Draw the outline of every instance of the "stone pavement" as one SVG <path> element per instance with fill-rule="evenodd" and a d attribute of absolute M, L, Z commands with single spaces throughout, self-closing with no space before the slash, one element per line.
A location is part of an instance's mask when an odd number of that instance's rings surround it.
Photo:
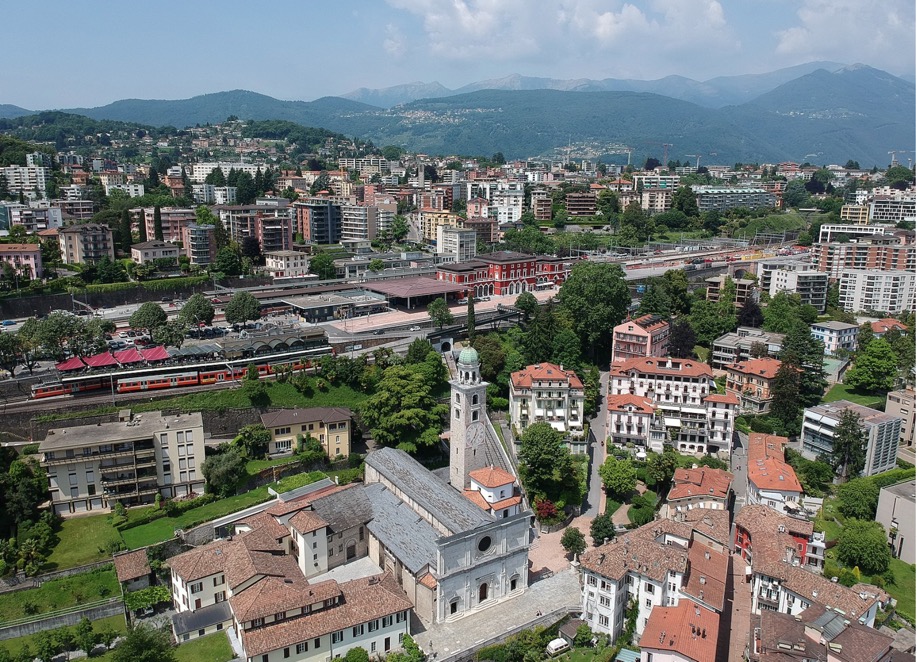
<path fill-rule="evenodd" d="M 739 554 L 731 554 L 730 559 L 730 574 L 727 581 L 726 592 L 726 602 L 721 623 L 721 631 L 718 640 L 719 658 L 732 660 L 743 660 L 748 640 L 750 629 L 751 607 L 751 585 L 745 582 L 745 575 L 746 563 Z M 728 652 L 728 657 L 723 656 Z"/>
<path fill-rule="evenodd" d="M 566 569 L 532 584 L 526 592 L 459 619 L 429 626 L 427 630 L 412 635 L 419 646 L 434 660 L 471 658 L 471 650 L 500 641 L 511 633 L 553 620 L 555 612 L 565 612 L 567 607 L 577 609 L 580 603 L 580 588 L 577 571 L 572 570 L 568 561 Z"/>

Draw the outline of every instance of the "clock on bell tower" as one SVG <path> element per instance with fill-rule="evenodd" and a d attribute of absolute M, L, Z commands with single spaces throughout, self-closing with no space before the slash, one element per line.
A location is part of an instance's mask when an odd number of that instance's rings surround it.
<path fill-rule="evenodd" d="M 486 388 L 488 383 L 481 380 L 478 353 L 472 348 L 465 348 L 460 352 L 457 364 L 457 377 L 451 380 L 450 421 L 450 485 L 461 491 L 469 486 L 469 472 L 488 466 L 484 449 L 487 431 L 483 420 L 486 415 Z"/>

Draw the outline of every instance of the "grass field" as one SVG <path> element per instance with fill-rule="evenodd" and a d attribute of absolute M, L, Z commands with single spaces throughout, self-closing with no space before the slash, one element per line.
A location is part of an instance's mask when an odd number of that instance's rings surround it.
<path fill-rule="evenodd" d="M 914 566 L 897 559 L 892 559 L 890 569 L 895 578 L 894 584 L 886 585 L 885 590 L 897 600 L 897 612 L 908 618 L 913 625 L 917 610 L 915 603 L 915 586 L 917 586 L 917 574 Z"/>
<path fill-rule="evenodd" d="M 120 595 L 120 588 L 113 568 L 101 569 L 45 582 L 39 588 L 0 594 L 0 621 L 8 621 L 67 608 Z"/>
<path fill-rule="evenodd" d="M 227 662 L 234 657 L 226 632 L 219 632 L 178 645 L 175 651 L 178 662 Z"/>
<path fill-rule="evenodd" d="M 290 384 L 266 381 L 267 393 L 270 400 L 269 406 L 285 408 L 308 407 L 346 407 L 354 409 L 367 398 L 367 394 L 355 390 L 347 386 L 334 386 L 325 391 L 314 390 L 313 395 L 307 398 Z M 192 393 L 163 400 L 137 404 L 133 408 L 137 411 L 150 411 L 164 409 L 176 409 L 189 412 L 235 408 L 247 408 L 252 406 L 250 401 L 241 388 Z"/>
<path fill-rule="evenodd" d="M 884 410 L 885 402 L 885 397 L 881 395 L 871 394 L 862 394 L 843 384 L 835 384 L 826 394 L 821 401 L 827 403 L 839 400 L 848 400 L 854 403 L 882 410 Z"/>
<path fill-rule="evenodd" d="M 121 543 L 121 534 L 112 526 L 109 515 L 89 515 L 63 520 L 58 536 L 60 541 L 49 556 L 46 567 L 50 569 L 64 569 L 108 559 L 111 555 L 107 548 L 109 542 Z"/>
<path fill-rule="evenodd" d="M 27 636 L 0 641 L 0 649 L 4 649 L 15 657 L 27 645 L 34 654 L 36 647 L 34 640 L 36 635 L 29 635 Z M 124 615 L 117 615 L 100 619 L 93 621 L 93 627 L 96 632 L 112 630 L 122 634 L 126 631 L 126 625 Z M 109 654 L 99 656 L 91 659 L 95 660 L 104 660 L 109 659 Z"/>

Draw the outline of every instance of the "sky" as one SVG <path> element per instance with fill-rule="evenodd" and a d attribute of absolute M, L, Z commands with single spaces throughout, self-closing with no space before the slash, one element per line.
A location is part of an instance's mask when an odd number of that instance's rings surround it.
<path fill-rule="evenodd" d="M 516 74 L 564 79 L 634 78 L 648 80 L 676 74 L 703 81 L 718 76 L 765 72 L 814 60 L 866 64 L 913 80 L 915 69 L 915 0 L 631 0 L 277 0 L 270 2 L 226 0 L 157 0 L 153 2 L 93 0 L 0 0 L 6 62 L 0 69 L 0 101 L 33 110 L 98 106 L 123 98 L 180 99 L 211 92 L 246 89 L 283 99 L 308 100 L 347 93 L 361 87 L 380 88 L 418 81 L 439 83 L 453 89 L 473 82 Z"/>

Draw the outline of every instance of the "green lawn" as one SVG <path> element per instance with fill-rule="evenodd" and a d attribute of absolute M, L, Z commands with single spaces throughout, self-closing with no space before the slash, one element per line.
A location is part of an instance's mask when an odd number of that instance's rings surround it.
<path fill-rule="evenodd" d="M 898 601 L 896 611 L 909 619 L 911 623 L 915 623 L 915 587 L 917 583 L 917 576 L 915 576 L 915 566 L 906 563 L 898 559 L 892 559 L 890 569 L 895 578 L 894 584 L 887 584 L 884 589 Z"/>
<path fill-rule="evenodd" d="M 60 541 L 49 556 L 46 567 L 53 569 L 64 569 L 108 559 L 112 556 L 107 547 L 110 542 L 121 543 L 120 533 L 112 526 L 109 515 L 102 514 L 70 518 L 63 521 L 58 536 Z"/>
<path fill-rule="evenodd" d="M 314 390 L 312 397 L 306 397 L 290 384 L 267 381 L 267 394 L 270 399 L 269 406 L 284 408 L 309 407 L 346 407 L 354 409 L 369 396 L 348 386 L 334 386 L 325 391 Z M 163 400 L 136 404 L 132 407 L 137 411 L 151 411 L 165 409 L 176 409 L 192 412 L 233 408 L 251 408 L 251 402 L 242 389 L 236 388 L 193 393 Z"/>
<path fill-rule="evenodd" d="M 227 662 L 234 657 L 226 632 L 219 632 L 178 645 L 175 651 L 178 662 Z"/>
<path fill-rule="evenodd" d="M 30 616 L 63 609 L 120 595 L 120 589 L 114 569 L 110 567 L 45 582 L 39 588 L 0 594 L 0 621 L 16 620 Z"/>
<path fill-rule="evenodd" d="M 6 649 L 11 655 L 16 656 L 25 646 L 29 646 L 30 650 L 34 653 L 36 649 L 34 641 L 36 635 L 28 635 L 26 636 L 0 641 L 0 649 Z M 124 615 L 117 615 L 100 619 L 93 620 L 93 627 L 96 632 L 112 630 L 122 633 L 126 632 L 126 625 Z M 91 659 L 104 661 L 108 658 L 108 654 Z"/>
<path fill-rule="evenodd" d="M 855 403 L 881 410 L 884 410 L 885 402 L 885 396 L 873 394 L 863 394 L 855 391 L 849 386 L 842 384 L 835 384 L 826 394 L 821 401 L 827 403 L 839 400 L 848 400 Z"/>
<path fill-rule="evenodd" d="M 173 537 L 175 529 L 187 528 L 197 524 L 213 520 L 271 499 L 266 485 L 243 494 L 219 500 L 188 511 L 174 518 L 162 518 L 140 526 L 124 530 L 122 536 L 128 548 L 135 549 L 167 540 Z M 319 480 L 326 475 L 321 472 L 312 472 L 292 475 L 270 486 L 278 492 L 288 491 Z"/>

